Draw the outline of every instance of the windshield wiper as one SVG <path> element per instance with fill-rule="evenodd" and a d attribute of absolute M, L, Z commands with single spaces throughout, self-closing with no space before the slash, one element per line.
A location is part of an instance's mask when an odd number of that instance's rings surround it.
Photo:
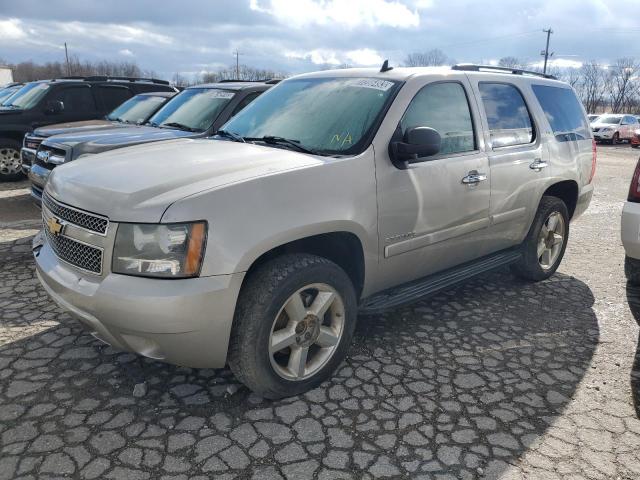
<path fill-rule="evenodd" d="M 245 138 L 233 132 L 225 130 L 217 130 L 216 135 L 228 138 L 232 140 L 237 142 L 246 143 Z"/>
<path fill-rule="evenodd" d="M 196 129 L 184 124 L 177 122 L 170 122 L 168 123 L 162 124 L 161 127 L 177 128 L 178 129 L 191 132 L 198 132 L 201 130 Z"/>
<path fill-rule="evenodd" d="M 320 155 L 317 151 L 302 145 L 299 140 L 289 139 L 283 137 L 266 135 L 262 137 L 243 137 L 248 141 L 260 141 L 268 144 L 277 145 L 284 145 L 292 147 L 303 153 L 307 153 L 311 154 Z"/>

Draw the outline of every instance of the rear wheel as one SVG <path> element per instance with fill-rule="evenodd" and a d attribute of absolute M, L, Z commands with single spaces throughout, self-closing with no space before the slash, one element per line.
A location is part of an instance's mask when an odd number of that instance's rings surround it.
<path fill-rule="evenodd" d="M 24 177 L 22 170 L 22 163 L 20 153 L 21 144 L 15 140 L 7 138 L 0 138 L 0 181 L 11 181 L 20 179 Z"/>
<path fill-rule="evenodd" d="M 347 274 L 334 263 L 321 257 L 305 254 L 288 254 L 270 261 L 260 267 L 247 279 L 239 298 L 229 348 L 229 365 L 238 379 L 252 390 L 267 398 L 273 399 L 302 393 L 317 386 L 330 375 L 343 359 L 349 347 L 357 319 L 357 304 L 355 291 Z"/>
<path fill-rule="evenodd" d="M 512 271 L 517 275 L 528 280 L 539 281 L 550 277 L 557 269 L 563 257 L 566 248 L 569 232 L 569 217 L 567 207 L 561 199 L 551 196 L 544 196 L 541 201 L 529 232 L 522 245 L 522 258 L 512 266 Z"/>

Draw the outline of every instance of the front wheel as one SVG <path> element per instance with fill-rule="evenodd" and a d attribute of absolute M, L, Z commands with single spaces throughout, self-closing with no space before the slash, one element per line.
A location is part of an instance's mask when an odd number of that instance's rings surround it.
<path fill-rule="evenodd" d="M 615 145 L 620 143 L 620 136 L 618 132 L 615 132 L 613 136 L 611 141 L 612 145 Z"/>
<path fill-rule="evenodd" d="M 24 177 L 22 170 L 22 163 L 20 153 L 21 144 L 15 140 L 7 138 L 0 138 L 0 181 L 11 181 L 20 179 Z"/>
<path fill-rule="evenodd" d="M 230 341 L 228 360 L 230 367 L 237 378 L 255 392 L 267 398 L 273 399 L 299 394 L 315 387 L 329 377 L 345 356 L 354 332 L 357 316 L 357 304 L 355 290 L 347 274 L 336 264 L 324 258 L 306 254 L 287 254 L 266 263 L 250 274 L 240 294 Z"/>
<path fill-rule="evenodd" d="M 516 275 L 529 280 L 538 281 L 549 278 L 557 269 L 563 257 L 567 244 L 569 232 L 569 217 L 567 207 L 561 199 L 551 196 L 543 196 L 528 234 L 522 245 L 522 258 L 512 266 L 512 270 Z"/>

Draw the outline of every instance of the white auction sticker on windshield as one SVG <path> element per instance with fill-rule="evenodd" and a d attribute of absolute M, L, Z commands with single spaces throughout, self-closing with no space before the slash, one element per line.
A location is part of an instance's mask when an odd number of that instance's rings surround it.
<path fill-rule="evenodd" d="M 228 99 L 232 98 L 235 94 L 234 92 L 219 90 L 211 90 L 206 93 L 206 95 L 210 98 L 217 98 Z"/>
<path fill-rule="evenodd" d="M 393 82 L 388 81 L 379 79 L 369 78 L 365 78 L 361 79 L 356 79 L 350 82 L 350 85 L 353 86 L 365 88 L 370 88 L 382 91 L 387 91 L 393 86 Z"/>

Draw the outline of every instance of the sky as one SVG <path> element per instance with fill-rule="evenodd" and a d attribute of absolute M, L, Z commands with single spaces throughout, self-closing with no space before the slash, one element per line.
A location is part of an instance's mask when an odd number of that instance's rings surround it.
<path fill-rule="evenodd" d="M 171 78 L 175 72 L 193 75 L 235 64 L 235 51 L 239 52 L 240 63 L 293 74 L 344 64 L 356 66 L 378 66 L 387 58 L 392 65 L 400 65 L 409 53 L 438 48 L 457 62 L 492 63 L 505 56 L 515 56 L 530 64 L 540 62 L 546 36 L 541 30 L 553 28 L 550 50 L 557 65 L 578 67 L 584 61 L 595 60 L 605 65 L 622 56 L 640 57 L 640 0 L 232 0 L 183 0 L 167 2 L 160 0 L 0 0 L 0 59 L 10 63 L 31 60 L 38 63 L 64 59 L 64 42 L 68 43 L 69 53 L 90 60 L 130 60 L 164 78 Z"/>

